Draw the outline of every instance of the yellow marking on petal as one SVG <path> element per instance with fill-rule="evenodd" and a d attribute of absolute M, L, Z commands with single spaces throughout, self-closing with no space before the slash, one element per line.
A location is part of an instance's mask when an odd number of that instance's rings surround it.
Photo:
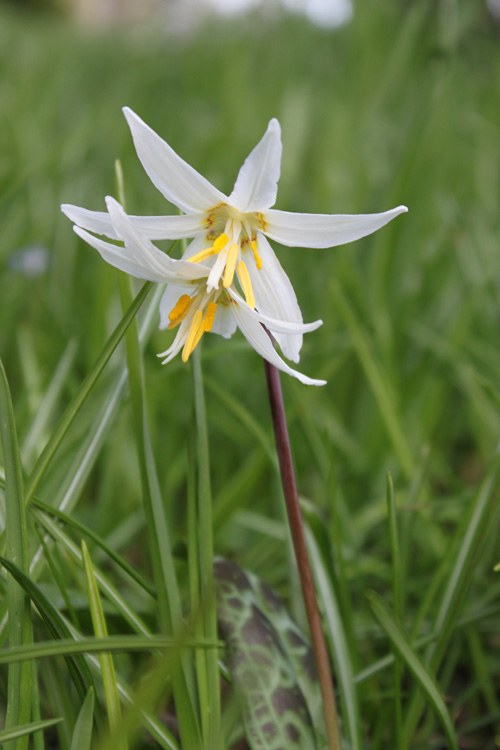
<path fill-rule="evenodd" d="M 256 212 L 256 216 L 258 220 L 259 224 L 259 228 L 263 231 L 267 231 L 268 225 L 268 223 L 265 218 L 263 213 L 259 212 Z"/>
<path fill-rule="evenodd" d="M 245 297 L 247 303 L 253 310 L 255 307 L 255 299 L 248 270 L 244 261 L 239 261 L 237 268 L 239 278 Z"/>
<path fill-rule="evenodd" d="M 252 241 L 251 240 L 250 245 L 252 249 L 257 268 L 259 271 L 262 267 L 262 260 L 259 255 L 257 251 L 257 245 L 256 241 Z"/>
<path fill-rule="evenodd" d="M 226 288 L 232 284 L 234 276 L 236 265 L 237 260 L 239 252 L 239 248 L 237 244 L 233 243 L 230 248 L 228 252 L 228 256 L 225 267 L 223 282 L 223 286 Z"/>
<path fill-rule="evenodd" d="M 216 311 L 217 305 L 216 303 L 211 302 L 207 305 L 207 309 L 203 323 L 203 330 L 206 332 L 210 332 L 212 328 Z"/>
<path fill-rule="evenodd" d="M 187 294 L 183 294 L 178 300 L 176 304 L 168 316 L 170 321 L 171 321 L 168 327 L 170 329 L 174 328 L 184 319 L 188 312 L 192 302 L 192 298 Z"/>
<path fill-rule="evenodd" d="M 202 310 L 197 310 L 194 314 L 182 353 L 182 362 L 187 362 L 189 357 L 201 336 L 197 338 L 197 335 L 201 326 L 203 315 Z"/>
<path fill-rule="evenodd" d="M 206 259 L 215 253 L 213 246 L 200 251 L 196 254 L 187 260 L 193 263 L 198 263 Z"/>
<path fill-rule="evenodd" d="M 229 241 L 229 238 L 227 234 L 223 233 L 217 237 L 213 244 L 213 253 L 217 253 L 225 247 Z"/>

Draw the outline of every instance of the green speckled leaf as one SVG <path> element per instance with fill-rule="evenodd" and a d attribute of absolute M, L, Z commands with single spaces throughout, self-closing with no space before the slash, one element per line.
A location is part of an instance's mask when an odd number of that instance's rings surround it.
<path fill-rule="evenodd" d="M 324 727 L 321 711 L 321 697 L 311 648 L 304 636 L 290 618 L 282 601 L 272 589 L 253 575 L 241 569 L 233 562 L 218 558 L 214 568 L 217 590 L 219 627 L 227 645 L 226 657 L 235 688 L 242 703 L 247 738 L 252 750 L 321 750 L 326 745 L 323 739 Z"/>

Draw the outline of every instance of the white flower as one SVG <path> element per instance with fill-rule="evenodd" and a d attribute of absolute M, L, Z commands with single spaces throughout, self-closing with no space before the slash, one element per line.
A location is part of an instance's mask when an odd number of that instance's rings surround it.
<path fill-rule="evenodd" d="M 229 338 L 238 326 L 255 350 L 275 366 L 309 384 L 321 384 L 325 381 L 312 380 L 292 369 L 279 357 L 261 323 L 271 331 L 288 359 L 298 363 L 303 333 L 317 328 L 321 321 L 304 326 L 294 290 L 267 238 L 288 246 L 326 248 L 353 241 L 373 232 L 407 209 L 404 205 L 380 214 L 349 215 L 298 214 L 272 209 L 276 199 L 282 148 L 279 122 L 272 118 L 263 137 L 247 158 L 240 170 L 232 193 L 228 198 L 184 161 L 128 107 L 124 109 L 139 158 L 150 179 L 168 200 L 185 213 L 181 215 L 140 217 L 127 215 L 115 200 L 107 198 L 108 212 L 96 212 L 70 205 L 63 205 L 62 210 L 76 224 L 74 231 L 100 252 L 106 261 L 134 276 L 168 284 L 160 304 L 160 329 L 180 326 L 175 340 L 163 355 L 166 363 L 182 349 L 185 362 L 204 333 L 210 331 Z M 181 261 L 173 260 L 153 245 L 150 240 L 192 238 Z M 86 230 L 124 242 L 124 247 L 106 242 L 89 234 Z M 242 294 L 234 286 L 236 277 Z"/>

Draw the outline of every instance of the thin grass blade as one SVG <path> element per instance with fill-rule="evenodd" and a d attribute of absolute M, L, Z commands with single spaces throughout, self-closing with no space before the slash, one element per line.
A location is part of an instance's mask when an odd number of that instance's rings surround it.
<path fill-rule="evenodd" d="M 102 679 L 110 729 L 113 733 L 121 729 L 121 711 L 113 659 L 109 653 L 105 653 L 100 656 Z M 95 635 L 99 638 L 107 638 L 107 627 L 97 584 L 86 544 L 82 540 L 82 558 L 86 581 L 91 616 Z M 128 745 L 126 737 L 118 731 L 117 744 L 119 750 L 127 750 Z"/>
<path fill-rule="evenodd" d="M 73 732 L 70 750 L 91 750 L 92 733 L 93 725 L 94 701 L 94 689 L 90 688 L 80 710 Z"/>
<path fill-rule="evenodd" d="M 62 717 L 57 719 L 44 720 L 22 725 L 12 729 L 0 731 L 0 744 L 2 744 L 21 738 L 27 737 L 33 733 L 38 731 L 42 731 L 63 721 Z"/>
<path fill-rule="evenodd" d="M 16 428 L 9 386 L 3 364 L 0 359 L 0 427 L 5 467 L 6 489 L 5 494 L 6 516 L 6 553 L 10 561 L 26 572 L 28 564 L 26 515 L 24 500 L 24 491 Z M 8 674 L 7 703 L 5 729 L 10 730 L 21 724 L 28 724 L 31 718 L 32 684 L 32 665 L 28 663 L 22 665 L 10 664 Z M 29 604 L 23 589 L 13 577 L 9 575 L 7 583 L 7 595 L 9 634 L 9 645 L 13 647 L 32 643 L 32 629 Z M 29 736 L 25 733 L 16 744 L 16 750 L 24 750 L 28 745 Z M 14 744 L 9 742 L 5 750 L 14 750 Z"/>
<path fill-rule="evenodd" d="M 371 591 L 368 596 L 372 609 L 377 619 L 389 638 L 393 647 L 398 653 L 421 687 L 427 700 L 437 715 L 447 738 L 451 750 L 458 750 L 458 743 L 452 720 L 444 702 L 440 689 L 429 671 L 418 658 L 398 625 L 388 611 L 380 597 Z"/>

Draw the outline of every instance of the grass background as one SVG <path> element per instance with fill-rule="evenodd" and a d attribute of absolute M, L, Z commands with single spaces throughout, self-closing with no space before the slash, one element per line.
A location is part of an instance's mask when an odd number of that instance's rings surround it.
<path fill-rule="evenodd" d="M 122 159 L 128 210 L 133 213 L 164 213 L 170 210 L 141 170 L 120 108 L 127 104 L 221 190 L 230 191 L 240 165 L 274 115 L 282 124 L 284 152 L 277 208 L 309 212 L 370 213 L 405 203 L 410 211 L 373 236 L 349 246 L 324 251 L 276 248 L 293 283 L 306 320 L 322 317 L 325 326 L 306 337 L 300 367 L 306 373 L 329 381 L 321 390 L 282 378 L 300 491 L 325 533 L 355 673 L 391 651 L 364 594 L 373 588 L 393 607 L 391 549 L 385 497 L 386 472 L 392 473 L 398 510 L 403 624 L 408 633 L 417 621 L 418 635 L 426 635 L 443 600 L 450 546 L 463 540 L 474 495 L 495 454 L 500 426 L 498 373 L 500 193 L 499 31 L 481 3 L 457 2 L 378 3 L 368 0 L 345 28 L 329 34 L 293 18 L 271 19 L 257 13 L 244 21 L 211 23 L 193 38 L 176 39 L 150 27 L 85 33 L 58 17 L 0 5 L 0 265 L 0 352 L 8 374 L 26 475 L 121 315 L 116 273 L 76 237 L 58 207 L 63 201 L 102 211 L 104 195 L 115 193 L 114 159 Z M 208 335 L 202 345 L 210 447 L 216 553 L 231 557 L 276 587 L 303 625 L 300 595 L 290 561 L 272 445 L 262 362 L 238 334 L 230 342 Z M 497 619 L 488 615 L 498 599 L 498 517 L 491 515 L 489 532 L 472 563 L 468 596 L 453 622 L 453 637 L 435 676 L 447 698 L 463 748 L 494 748 L 499 720 Z M 72 512 L 150 579 L 151 571 L 129 399 L 125 397 Z M 175 361 L 163 369 L 154 355 L 168 346 L 168 333 L 154 332 L 144 354 L 147 407 L 162 493 L 184 599 L 189 587 L 184 561 L 187 453 L 193 436 L 193 389 L 190 368 Z M 125 359 L 120 349 L 97 384 L 45 475 L 37 494 L 49 504 L 64 485 L 78 449 L 107 398 L 114 371 Z M 387 671 L 358 685 L 362 732 L 366 748 L 395 747 L 392 683 Z M 36 244 L 48 249 L 49 268 L 36 278 L 19 272 L 20 250 Z M 410 747 L 446 747 L 432 712 L 411 738 Z M 91 632 L 78 570 L 63 571 L 82 624 Z M 55 686 L 42 698 L 42 718 L 61 715 Z M 121 656 L 121 670 L 130 678 L 138 663 Z M 52 576 L 45 570 L 40 581 L 58 600 Z M 67 367 L 54 387 L 54 373 L 66 351 Z M 111 617 L 113 632 L 128 632 L 118 617 Z M 473 614 L 473 625 L 457 628 L 458 618 Z M 410 700 L 411 678 L 403 678 L 404 701 Z M 70 747 L 61 731 L 56 746 Z M 30 525 L 30 546 L 38 541 Z M 147 606 L 138 596 L 137 611 Z"/>

